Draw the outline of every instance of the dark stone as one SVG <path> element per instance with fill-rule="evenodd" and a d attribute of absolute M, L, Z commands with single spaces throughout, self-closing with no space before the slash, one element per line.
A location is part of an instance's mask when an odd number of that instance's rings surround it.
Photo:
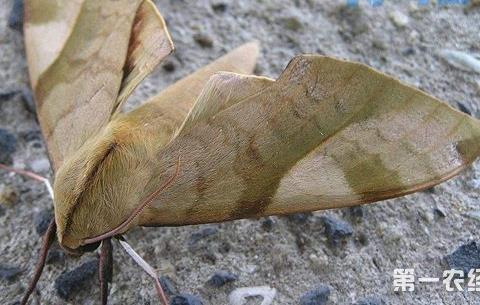
<path fill-rule="evenodd" d="M 217 234 L 218 230 L 217 228 L 211 227 L 207 227 L 202 229 L 201 229 L 191 234 L 189 242 L 189 246 L 193 246 L 194 245 L 201 240 L 207 237 Z"/>
<path fill-rule="evenodd" d="M 5 214 L 5 210 L 3 206 L 0 206 L 0 217 L 4 216 Z"/>
<path fill-rule="evenodd" d="M 320 284 L 315 288 L 307 292 L 301 297 L 300 301 L 300 305 L 326 305 L 330 295 L 330 289 L 327 285 Z"/>
<path fill-rule="evenodd" d="M 339 244 L 343 240 L 353 234 L 353 229 L 350 223 L 346 221 L 342 220 L 330 215 L 322 216 L 323 223 L 324 221 L 325 232 L 328 238 L 330 243 L 335 246 Z"/>
<path fill-rule="evenodd" d="M 173 297 L 170 302 L 170 305 L 202 305 L 204 304 L 202 300 L 198 297 L 193 295 L 187 294 L 178 294 Z"/>
<path fill-rule="evenodd" d="M 433 209 L 434 216 L 437 218 L 445 218 L 447 216 L 444 210 L 438 207 L 437 207 Z"/>
<path fill-rule="evenodd" d="M 213 3 L 212 6 L 213 11 L 217 13 L 224 13 L 227 9 L 228 7 L 226 3 L 220 2 L 218 3 Z"/>
<path fill-rule="evenodd" d="M 13 162 L 12 155 L 16 150 L 17 148 L 17 140 L 15 136 L 7 130 L 2 128 L 0 128 L 0 163 L 6 164 L 10 164 Z"/>
<path fill-rule="evenodd" d="M 262 229 L 266 231 L 271 231 L 273 228 L 274 221 L 273 220 L 271 217 L 267 217 L 262 221 L 261 225 Z"/>
<path fill-rule="evenodd" d="M 194 38 L 195 42 L 203 48 L 212 48 L 213 46 L 213 42 L 212 38 L 204 34 L 198 33 L 196 34 L 195 34 L 193 38 Z"/>
<path fill-rule="evenodd" d="M 219 287 L 223 286 L 228 283 L 238 280 L 238 276 L 234 274 L 227 271 L 217 271 L 207 282 L 208 285 L 215 287 Z"/>
<path fill-rule="evenodd" d="M 171 280 L 168 276 L 161 276 L 159 279 L 161 285 L 165 293 L 170 296 L 178 293 L 178 291 L 174 285 Z"/>
<path fill-rule="evenodd" d="M 364 298 L 355 303 L 355 305 L 384 305 L 386 304 L 383 299 L 376 297 L 368 297 Z"/>
<path fill-rule="evenodd" d="M 464 113 L 469 114 L 467 115 L 472 115 L 472 113 L 470 109 L 464 104 L 460 102 L 457 102 L 458 109 Z"/>
<path fill-rule="evenodd" d="M 175 71 L 175 65 L 173 61 L 168 61 L 163 65 L 163 69 L 168 72 L 172 72 Z"/>
<path fill-rule="evenodd" d="M 10 91 L 0 92 L 0 101 L 7 101 L 11 99 L 18 94 L 18 91 L 16 90 L 8 90 Z"/>
<path fill-rule="evenodd" d="M 403 56 L 410 56 L 415 54 L 415 49 L 412 47 L 408 47 L 404 49 L 401 52 Z"/>
<path fill-rule="evenodd" d="M 59 263 L 63 263 L 65 260 L 65 254 L 62 250 L 58 249 L 53 249 L 55 250 L 50 250 L 47 256 L 46 263 L 47 265 Z"/>
<path fill-rule="evenodd" d="M 54 216 L 54 214 L 52 210 L 48 208 L 37 213 L 34 217 L 34 223 L 36 231 L 38 235 L 43 236 L 47 230 L 50 223 Z"/>
<path fill-rule="evenodd" d="M 24 11 L 24 1 L 22 0 L 14 0 L 13 3 L 12 9 L 9 16 L 8 21 L 8 26 L 12 29 L 19 31 L 22 31 L 23 27 Z"/>
<path fill-rule="evenodd" d="M 93 278 L 97 274 L 98 270 L 98 259 L 94 259 L 83 264 L 71 271 L 67 271 L 62 273 L 55 281 L 55 286 L 57 293 L 62 299 L 67 300 L 71 298 L 72 294 L 76 292 L 81 290 L 83 285 Z"/>
<path fill-rule="evenodd" d="M 0 264 L 0 278 L 1 280 L 5 280 L 10 282 L 15 280 L 19 274 L 20 274 L 24 271 L 23 270 L 17 267 L 11 266 L 7 266 L 2 264 L 1 266 Z"/>
<path fill-rule="evenodd" d="M 463 270 L 465 276 L 467 276 L 470 270 L 480 268 L 480 248 L 475 241 L 471 242 L 463 245 L 458 248 L 452 253 L 445 256 L 446 263 L 450 269 Z"/>

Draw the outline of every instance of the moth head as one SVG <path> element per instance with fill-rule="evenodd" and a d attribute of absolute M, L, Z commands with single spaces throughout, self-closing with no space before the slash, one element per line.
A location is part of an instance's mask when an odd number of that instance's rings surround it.
<path fill-rule="evenodd" d="M 108 126 L 96 136 L 90 139 L 61 166 L 57 172 L 54 185 L 54 194 L 55 218 L 57 225 L 57 236 L 60 244 L 68 251 L 82 251 L 85 239 L 93 238 L 111 230 L 127 219 L 142 198 L 149 174 L 149 166 L 145 163 L 144 146 L 131 136 L 128 126 Z"/>

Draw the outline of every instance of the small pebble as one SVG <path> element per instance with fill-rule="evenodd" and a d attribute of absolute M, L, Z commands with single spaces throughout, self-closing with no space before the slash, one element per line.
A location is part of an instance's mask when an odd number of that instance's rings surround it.
<path fill-rule="evenodd" d="M 18 275 L 19 275 L 24 271 L 18 267 L 8 266 L 1 264 L 0 267 L 0 278 L 1 280 L 5 280 L 10 282 L 16 279 Z"/>
<path fill-rule="evenodd" d="M 198 34 L 195 34 L 193 38 L 194 38 L 195 42 L 201 46 L 203 48 L 212 48 L 213 46 L 213 41 L 211 37 L 201 33 L 196 33 Z"/>
<path fill-rule="evenodd" d="M 261 225 L 262 229 L 268 232 L 272 230 L 273 228 L 274 222 L 272 218 L 271 217 L 267 217 L 262 221 Z"/>
<path fill-rule="evenodd" d="M 169 277 L 167 276 L 161 276 L 159 279 L 160 283 L 166 294 L 170 296 L 173 295 L 177 294 L 178 292 L 176 288 Z"/>
<path fill-rule="evenodd" d="M 436 218 L 442 218 L 446 217 L 446 212 L 442 209 L 444 208 L 439 207 L 435 207 L 433 210 L 433 213 Z"/>
<path fill-rule="evenodd" d="M 98 259 L 94 259 L 83 264 L 71 271 L 66 271 L 61 274 L 55 281 L 55 286 L 57 293 L 62 299 L 67 300 L 71 298 L 72 294 L 76 292 L 81 290 L 83 284 L 94 278 L 97 273 L 98 269 Z"/>
<path fill-rule="evenodd" d="M 324 223 L 325 231 L 330 243 L 335 246 L 339 244 L 343 240 L 353 234 L 353 229 L 350 223 L 346 221 L 337 218 L 331 215 L 326 215 L 322 217 Z"/>
<path fill-rule="evenodd" d="M 163 69 L 167 72 L 171 72 L 175 71 L 175 65 L 173 61 L 166 61 L 163 65 Z"/>
<path fill-rule="evenodd" d="M 193 295 L 187 294 L 178 294 L 171 298 L 170 303 L 170 305 L 202 305 L 204 304 L 202 300 L 198 297 Z"/>
<path fill-rule="evenodd" d="M 24 1 L 22 0 L 14 0 L 13 3 L 12 9 L 9 16 L 8 21 L 8 26 L 12 29 L 19 31 L 22 31 L 23 27 L 24 7 Z"/>
<path fill-rule="evenodd" d="M 404 49 L 401 52 L 402 55 L 405 56 L 410 56 L 415 55 L 415 49 L 412 47 L 408 47 Z"/>
<path fill-rule="evenodd" d="M 36 159 L 31 162 L 30 163 L 30 167 L 34 173 L 41 173 L 48 172 L 50 168 L 50 163 L 48 159 L 46 158 L 42 158 L 40 159 Z"/>
<path fill-rule="evenodd" d="M 300 301 L 300 305 L 323 305 L 327 304 L 327 302 L 330 296 L 330 287 L 326 285 L 322 284 L 320 284 L 315 288 L 307 292 L 301 297 Z"/>
<path fill-rule="evenodd" d="M 458 248 L 453 252 L 445 256 L 445 259 L 447 263 L 449 268 L 451 269 L 464 270 L 465 277 L 471 269 L 475 269 L 480 268 L 480 246 L 474 241 L 463 245 Z"/>
<path fill-rule="evenodd" d="M 238 280 L 238 276 L 234 274 L 227 271 L 217 271 L 207 282 L 208 285 L 215 287 L 221 287 L 228 283 Z"/>
<path fill-rule="evenodd" d="M 403 28 L 407 26 L 409 22 L 409 17 L 401 12 L 396 10 L 393 10 L 390 14 L 389 16 L 394 25 L 398 28 Z"/>
<path fill-rule="evenodd" d="M 243 305 L 247 303 L 247 299 L 253 297 L 257 296 L 261 296 L 263 299 L 260 305 L 268 305 L 272 304 L 274 299 L 276 295 L 276 289 L 266 286 L 261 286 L 257 287 L 248 287 L 238 288 L 231 292 L 229 296 L 229 305 Z"/>
<path fill-rule="evenodd" d="M 34 221 L 35 229 L 38 235 L 43 236 L 47 230 L 50 223 L 54 216 L 54 215 L 53 211 L 49 208 L 47 208 L 37 213 L 34 217 Z"/>
<path fill-rule="evenodd" d="M 224 13 L 227 9 L 228 8 L 227 4 L 222 2 L 217 2 L 219 3 L 213 3 L 212 6 L 213 11 L 217 13 Z"/>
<path fill-rule="evenodd" d="M 63 250 L 57 249 L 52 249 L 54 250 L 50 250 L 47 256 L 46 263 L 46 264 L 51 265 L 49 264 L 63 263 L 65 260 L 65 254 Z"/>
<path fill-rule="evenodd" d="M 18 196 L 17 191 L 14 187 L 10 185 L 0 184 L 0 204 L 3 205 L 10 207 L 14 206 L 18 201 Z"/>
<path fill-rule="evenodd" d="M 474 56 L 468 53 L 456 50 L 442 49 L 439 54 L 444 60 L 452 66 L 461 70 L 475 72 L 480 73 L 480 60 Z"/>
<path fill-rule="evenodd" d="M 291 16 L 280 19 L 282 24 L 283 24 L 286 29 L 293 31 L 298 31 L 303 28 L 303 24 L 302 23 L 297 16 Z"/>
<path fill-rule="evenodd" d="M 460 102 L 457 102 L 458 109 L 463 112 L 469 115 L 472 115 L 472 113 L 470 109 L 464 104 Z"/>
<path fill-rule="evenodd" d="M 18 94 L 18 91 L 16 90 L 7 90 L 9 91 L 0 92 L 0 101 L 7 101 L 11 99 Z"/>
<path fill-rule="evenodd" d="M 188 241 L 189 246 L 195 245 L 196 243 L 205 238 L 216 234 L 218 233 L 218 229 L 214 227 L 207 227 L 202 229 L 201 229 L 191 234 L 189 242 Z"/>
<path fill-rule="evenodd" d="M 12 133 L 5 129 L 1 128 L 0 129 L 0 163 L 7 164 L 12 164 L 13 159 L 12 154 L 16 151 L 17 147 L 17 141 L 16 137 Z"/>
<path fill-rule="evenodd" d="M 355 305 L 385 305 L 385 303 L 383 300 L 383 299 L 376 297 L 367 297 L 365 298 L 364 298 L 355 303 Z"/>
<path fill-rule="evenodd" d="M 5 214 L 5 208 L 4 210 L 3 206 L 0 205 L 0 217 L 4 216 Z"/>

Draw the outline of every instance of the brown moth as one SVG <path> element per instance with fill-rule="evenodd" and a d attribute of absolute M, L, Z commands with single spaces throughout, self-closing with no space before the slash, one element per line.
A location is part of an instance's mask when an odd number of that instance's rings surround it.
<path fill-rule="evenodd" d="M 168 88 L 133 111 L 123 113 L 122 106 L 134 89 L 174 48 L 163 20 L 151 0 L 94 1 L 90 0 L 69 1 L 31 0 L 26 2 L 25 38 L 31 83 L 36 97 L 38 116 L 55 173 L 54 190 L 55 219 L 50 225 L 35 276 L 22 302 L 26 304 L 40 276 L 48 249 L 56 236 L 61 246 L 70 253 L 80 254 L 101 244 L 100 276 L 102 304 L 106 304 L 108 292 L 107 278 L 111 268 L 111 237 L 120 237 L 134 226 L 172 226 L 207 223 L 352 206 L 404 195 L 431 187 L 456 175 L 480 156 L 480 122 L 425 93 L 361 64 L 317 55 L 301 55 L 293 58 L 277 80 L 251 75 L 259 51 L 255 43 L 246 44 Z M 167 302 L 154 271 L 121 240 L 122 244 L 156 281 L 156 287 L 163 302 Z"/>

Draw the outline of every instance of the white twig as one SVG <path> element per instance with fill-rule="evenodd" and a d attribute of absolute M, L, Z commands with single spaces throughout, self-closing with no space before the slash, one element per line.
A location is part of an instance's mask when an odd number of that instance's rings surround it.
<path fill-rule="evenodd" d="M 154 279 L 157 292 L 164 305 L 168 305 L 168 301 L 155 270 L 122 238 L 124 237 L 119 237 L 118 240 L 121 245 L 125 250 L 142 269 L 150 276 Z"/>
<path fill-rule="evenodd" d="M 54 194 L 52 186 L 49 180 L 46 178 L 30 171 L 23 170 L 21 169 L 17 169 L 7 166 L 3 164 L 0 164 L 0 168 L 10 172 L 26 176 L 32 178 L 45 184 L 48 192 L 52 200 L 54 199 Z"/>

